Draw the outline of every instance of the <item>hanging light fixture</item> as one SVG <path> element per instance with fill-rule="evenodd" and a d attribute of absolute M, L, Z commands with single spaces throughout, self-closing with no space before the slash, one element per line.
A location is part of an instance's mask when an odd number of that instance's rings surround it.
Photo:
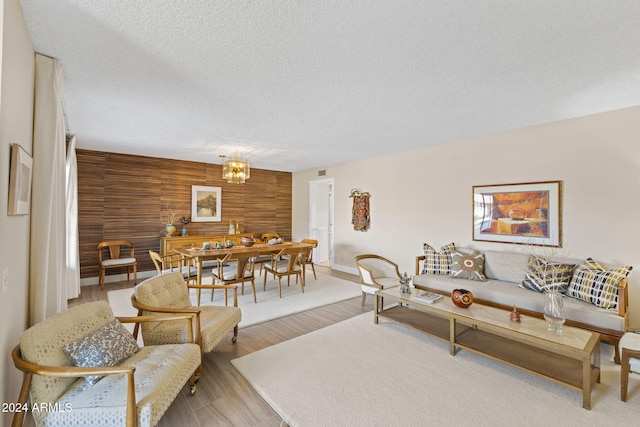
<path fill-rule="evenodd" d="M 233 159 L 227 160 L 225 155 L 220 155 L 223 165 L 222 177 L 227 180 L 228 183 L 234 183 L 238 184 L 245 183 L 246 179 L 250 178 L 250 165 L 249 161 L 243 160 L 239 160 L 237 150 L 234 155 Z"/>

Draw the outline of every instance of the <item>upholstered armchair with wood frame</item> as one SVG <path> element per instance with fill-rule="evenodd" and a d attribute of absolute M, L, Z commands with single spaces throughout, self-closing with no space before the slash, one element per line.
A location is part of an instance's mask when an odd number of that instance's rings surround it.
<path fill-rule="evenodd" d="M 176 271 L 180 272 L 187 283 L 194 282 L 196 281 L 197 273 L 197 267 L 193 264 L 193 260 L 178 253 L 168 254 L 161 256 L 156 251 L 149 250 L 149 254 L 152 261 L 157 270 L 158 274 L 164 274 Z"/>
<path fill-rule="evenodd" d="M 241 293 L 244 294 L 244 285 L 246 281 L 251 283 L 254 300 L 254 303 L 257 303 L 255 284 L 254 267 L 254 259 L 258 256 L 258 252 L 245 252 L 241 253 L 229 253 L 223 258 L 218 260 L 218 266 L 212 270 L 212 278 L 214 284 L 231 285 L 241 283 Z M 211 296 L 213 301 L 213 289 Z"/>
<path fill-rule="evenodd" d="M 127 280 L 130 280 L 130 272 L 133 267 L 134 281 L 137 281 L 137 261 L 135 257 L 135 251 L 133 245 L 126 240 L 101 241 L 97 246 L 99 270 L 99 283 L 102 289 L 104 289 L 105 274 L 107 269 L 127 267 Z M 121 253 L 129 251 L 127 255 Z"/>
<path fill-rule="evenodd" d="M 277 280 L 279 297 L 281 298 L 281 278 L 287 275 L 287 287 L 290 283 L 290 279 L 292 275 L 296 276 L 296 282 L 300 284 L 302 292 L 304 293 L 304 274 L 303 276 L 304 261 L 307 249 L 302 247 L 296 248 L 287 247 L 282 249 L 279 253 L 273 255 L 270 263 L 264 266 L 265 273 L 263 290 L 266 290 L 267 277 L 270 272 Z"/>
<path fill-rule="evenodd" d="M 640 373 L 640 331 L 634 331 L 632 332 L 626 332 L 622 337 L 618 345 L 621 357 L 620 363 L 621 371 L 621 400 L 626 402 L 627 396 L 629 373 L 632 372 Z"/>
<path fill-rule="evenodd" d="M 364 305 L 367 294 L 372 294 L 381 289 L 387 289 L 392 287 L 399 286 L 399 280 L 401 277 L 397 264 L 390 260 L 381 256 L 373 254 L 363 254 L 355 257 L 355 261 L 361 278 L 362 288 L 362 300 L 361 304 Z"/>
<path fill-rule="evenodd" d="M 36 426 L 88 426 L 92 425 L 119 426 L 155 426 L 187 382 L 191 383 L 191 393 L 195 394 L 195 381 L 200 369 L 201 353 L 192 334 L 194 315 L 189 313 L 136 317 L 115 317 L 107 301 L 95 301 L 76 306 L 49 318 L 26 330 L 20 337 L 20 344 L 11 352 L 15 366 L 26 374 L 17 402 L 24 408 L 28 399 L 34 404 L 53 405 L 57 410 L 31 411 Z M 131 334 L 120 322 L 155 322 L 159 320 L 173 323 L 184 331 L 187 343 L 139 347 Z M 25 412 L 17 411 L 14 415 L 12 427 L 23 425 Z"/>
<path fill-rule="evenodd" d="M 172 272 L 147 279 L 134 287 L 132 298 L 132 305 L 137 309 L 139 315 L 151 315 L 157 313 L 192 313 L 196 315 L 194 328 L 195 340 L 200 346 L 203 353 L 210 352 L 228 333 L 233 331 L 232 343 L 236 342 L 238 334 L 238 324 L 241 320 L 242 314 L 237 301 L 237 285 L 187 285 L 180 272 Z M 155 345 L 169 343 L 182 343 L 188 339 L 185 331 L 168 322 L 156 322 L 141 325 L 142 337 L 145 345 Z M 233 306 L 193 306 L 189 294 L 189 289 L 198 289 L 201 288 L 233 290 Z M 138 328 L 134 329 L 134 335 L 137 339 Z"/>

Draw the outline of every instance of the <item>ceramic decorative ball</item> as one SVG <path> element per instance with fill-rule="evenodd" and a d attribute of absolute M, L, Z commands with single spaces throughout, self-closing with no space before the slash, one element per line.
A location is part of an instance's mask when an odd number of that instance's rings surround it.
<path fill-rule="evenodd" d="M 473 296 L 472 292 L 464 289 L 454 289 L 451 295 L 452 302 L 459 307 L 466 308 L 470 306 L 473 302 Z"/>

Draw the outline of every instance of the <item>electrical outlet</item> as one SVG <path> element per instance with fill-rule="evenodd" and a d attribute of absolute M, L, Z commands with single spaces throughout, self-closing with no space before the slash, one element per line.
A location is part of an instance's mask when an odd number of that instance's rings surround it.
<path fill-rule="evenodd" d="M 2 272 L 2 294 L 6 293 L 8 291 L 9 281 L 9 272 L 8 268 L 4 268 Z"/>

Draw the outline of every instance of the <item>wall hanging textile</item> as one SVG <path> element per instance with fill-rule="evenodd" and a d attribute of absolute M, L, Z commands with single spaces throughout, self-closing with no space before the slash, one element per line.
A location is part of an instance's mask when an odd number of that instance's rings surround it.
<path fill-rule="evenodd" d="M 354 230 L 366 232 L 370 227 L 370 217 L 369 200 L 371 196 L 368 192 L 361 192 L 356 189 L 352 189 L 350 197 L 353 197 L 352 222 Z"/>

